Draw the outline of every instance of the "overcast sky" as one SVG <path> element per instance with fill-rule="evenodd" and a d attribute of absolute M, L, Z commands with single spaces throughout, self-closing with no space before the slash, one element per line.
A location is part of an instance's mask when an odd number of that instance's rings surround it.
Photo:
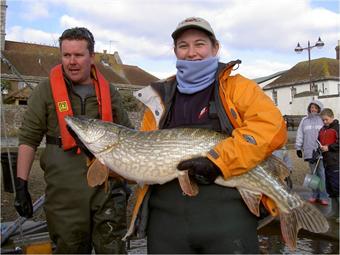
<path fill-rule="evenodd" d="M 335 58 L 335 47 L 340 37 L 340 14 L 339 0 L 160 0 L 27 0 L 7 0 L 6 40 L 30 42 L 57 46 L 60 34 L 67 28 L 78 26 L 88 27 L 94 35 L 96 41 L 95 50 L 101 52 L 105 49 L 111 53 L 117 50 L 124 64 L 135 65 L 160 78 L 164 78 L 176 72 L 175 65 L 176 60 L 173 51 L 173 43 L 170 35 L 180 21 L 187 17 L 196 16 L 204 18 L 210 22 L 221 45 L 219 55 L 221 61 L 226 62 L 235 59 L 241 59 L 242 63 L 238 72 L 250 78 L 256 78 L 272 74 L 278 71 L 289 69 L 297 63 L 308 59 L 308 52 L 304 51 L 299 55 L 293 51 L 299 41 L 302 47 L 307 47 L 308 39 L 313 46 L 320 36 L 326 45 L 320 49 L 314 47 L 311 51 L 312 59 L 323 57 Z"/>

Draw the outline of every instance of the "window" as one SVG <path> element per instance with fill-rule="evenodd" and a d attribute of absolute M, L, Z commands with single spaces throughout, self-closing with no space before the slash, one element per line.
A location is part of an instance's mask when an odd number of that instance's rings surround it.
<path fill-rule="evenodd" d="M 278 105 L 277 93 L 278 92 L 274 89 L 272 93 L 272 98 L 276 106 L 277 105 Z"/>
<path fill-rule="evenodd" d="M 292 87 L 291 90 L 291 97 L 292 101 L 295 96 L 297 92 L 295 87 Z"/>
<path fill-rule="evenodd" d="M 18 82 L 18 89 L 22 89 L 26 87 L 28 85 L 24 82 L 20 82 L 22 81 Z"/>
<path fill-rule="evenodd" d="M 313 83 L 311 88 L 311 92 L 318 92 L 318 85 Z"/>
<path fill-rule="evenodd" d="M 18 88 L 19 90 L 24 88 L 28 86 L 29 84 L 30 86 L 30 87 L 34 88 L 38 83 L 33 82 L 29 82 L 27 86 L 27 83 L 25 82 L 22 81 L 18 82 Z"/>

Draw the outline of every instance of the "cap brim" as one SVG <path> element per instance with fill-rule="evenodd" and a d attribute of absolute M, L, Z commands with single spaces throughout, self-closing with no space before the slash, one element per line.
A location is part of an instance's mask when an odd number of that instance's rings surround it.
<path fill-rule="evenodd" d="M 214 36 L 214 34 L 210 31 L 205 28 L 204 28 L 201 26 L 196 25 L 192 24 L 190 24 L 175 30 L 171 35 L 174 40 L 179 36 L 179 34 L 188 29 L 197 29 L 207 33 Z"/>

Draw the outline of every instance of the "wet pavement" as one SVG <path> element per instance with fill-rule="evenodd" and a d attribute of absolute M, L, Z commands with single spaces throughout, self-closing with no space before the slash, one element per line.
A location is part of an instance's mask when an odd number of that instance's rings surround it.
<path fill-rule="evenodd" d="M 277 219 L 263 228 L 258 233 L 260 250 L 260 254 L 339 254 L 339 224 L 333 218 L 328 220 L 330 227 L 329 232 L 317 234 L 302 230 L 299 231 L 296 250 L 292 251 L 286 246 L 282 238 L 280 230 L 280 224 Z M 130 240 L 130 245 L 128 250 L 128 254 L 147 254 L 147 245 L 145 239 Z M 308 189 L 301 186 L 296 186 L 293 190 L 306 200 L 310 197 L 311 190 Z M 328 215 L 331 210 L 331 203 L 327 206 L 316 204 L 315 205 L 324 215 Z"/>

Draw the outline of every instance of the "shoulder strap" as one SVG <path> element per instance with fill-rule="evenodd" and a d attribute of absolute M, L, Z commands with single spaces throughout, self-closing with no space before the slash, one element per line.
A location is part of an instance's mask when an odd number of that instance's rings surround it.
<path fill-rule="evenodd" d="M 62 146 L 64 150 L 67 150 L 77 146 L 76 142 L 70 134 L 67 129 L 65 119 L 64 121 L 65 116 L 73 116 L 72 106 L 70 102 L 61 63 L 50 70 L 50 83 L 51 87 L 57 115 L 62 142 Z M 112 121 L 113 119 L 112 113 L 111 96 L 109 84 L 95 66 L 92 66 L 92 75 L 94 79 L 94 83 L 98 102 L 99 111 L 101 115 L 102 120 L 108 121 Z"/>
<path fill-rule="evenodd" d="M 66 150 L 70 149 L 76 146 L 76 142 L 70 134 L 67 129 L 65 119 L 64 121 L 65 116 L 73 116 L 73 113 L 68 95 L 67 88 L 65 83 L 61 63 L 53 68 L 50 73 L 50 83 L 51 87 L 57 115 L 62 142 L 63 149 Z"/>
<path fill-rule="evenodd" d="M 100 115 L 101 115 L 101 119 L 105 121 L 110 121 L 112 122 L 114 118 L 113 117 L 111 99 L 110 87 L 108 82 L 104 77 L 99 71 L 95 65 L 93 65 L 92 68 L 92 75 L 94 79 L 94 81 L 96 92 L 99 109 Z M 115 122 L 116 120 L 116 116 L 114 116 L 115 118 Z"/>

